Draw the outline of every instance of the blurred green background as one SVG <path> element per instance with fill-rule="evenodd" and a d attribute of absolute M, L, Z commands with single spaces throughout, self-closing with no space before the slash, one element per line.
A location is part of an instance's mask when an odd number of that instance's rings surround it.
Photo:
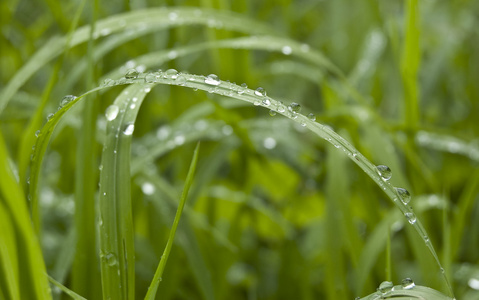
<path fill-rule="evenodd" d="M 195 74 L 216 74 L 222 79 L 255 88 L 262 86 L 273 99 L 300 103 L 304 114 L 314 113 L 318 122 L 329 125 L 374 163 L 387 165 L 393 170 L 391 184 L 408 189 L 412 196 L 411 205 L 426 228 L 455 291 L 456 299 L 479 299 L 479 29 L 479 1 L 437 1 L 368 1 L 324 0 L 236 1 L 214 0 L 190 1 L 72 1 L 4 0 L 0 2 L 0 84 L 1 100 L 0 129 L 24 191 L 28 195 L 28 163 L 34 132 L 40 129 L 65 95 L 79 95 L 132 68 L 142 71 L 171 68 Z M 381 281 L 388 280 L 398 283 L 407 276 L 419 284 L 448 293 L 438 268 L 423 241 L 371 179 L 334 147 L 283 116 L 271 117 L 265 109 L 220 96 L 181 87 L 159 85 L 148 95 L 139 113 L 133 138 L 131 183 L 136 256 L 136 293 L 138 300 L 145 295 L 165 245 L 196 141 L 202 141 L 197 174 L 156 299 L 351 299 L 373 293 Z M 102 142 L 105 137 L 105 110 L 124 87 L 115 87 L 91 96 L 69 112 L 56 129 L 43 163 L 40 196 L 43 223 L 41 242 L 48 274 L 88 299 L 101 299 L 99 259 L 87 266 L 79 264 L 81 254 L 98 255 L 95 219 L 82 219 L 77 198 L 83 186 L 77 171 L 82 162 L 91 167 L 84 193 L 94 195 L 91 208 L 95 208 Z M 141 34 L 141 26 L 93 33 L 87 41 L 74 47 L 63 46 L 57 57 L 33 59 L 40 67 L 29 76 L 19 72 L 40 48 L 59 36 L 69 36 L 78 28 L 112 16 L 128 16 L 136 10 L 170 7 L 167 24 Z M 339 71 L 314 65 L 303 55 L 283 46 L 282 51 L 270 51 L 265 35 L 299 43 L 303 52 L 320 51 Z M 199 16 L 202 11 L 233 16 L 193 25 L 181 19 L 181 8 L 196 7 Z M 215 41 L 256 36 L 264 50 L 254 46 L 220 47 Z M 81 136 L 86 127 L 95 130 L 86 162 L 81 156 Z M 77 224 L 85 224 L 90 243 L 77 243 Z M 6 100 L 5 90 L 24 79 L 10 99 Z M 154 64 L 144 65 L 139 57 L 152 53 Z M 92 113 L 90 120 L 82 114 L 82 105 Z M 0 282 L 6 300 L 6 276 Z M 57 300 L 68 298 L 52 289 Z M 73 274 L 80 268 L 84 277 Z"/>

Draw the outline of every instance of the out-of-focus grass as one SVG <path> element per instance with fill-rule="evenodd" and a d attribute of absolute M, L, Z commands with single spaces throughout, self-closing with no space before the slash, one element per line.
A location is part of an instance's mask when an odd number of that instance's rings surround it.
<path fill-rule="evenodd" d="M 2 170 L 0 197 L 0 299 L 48 299 L 47 277 L 42 278 L 43 260 L 47 271 L 58 282 L 89 299 L 102 299 L 101 284 L 122 299 L 144 298 L 167 241 L 195 142 L 203 140 L 197 172 L 156 299 L 351 299 L 373 293 L 382 281 L 389 279 L 398 285 L 404 277 L 447 294 L 441 274 L 422 239 L 378 186 L 341 151 L 279 114 L 271 118 L 267 110 L 212 93 L 161 84 L 152 89 L 138 112 L 122 123 L 118 120 L 118 130 L 134 122 L 130 161 L 129 144 L 107 129 L 104 112 L 116 97 L 127 99 L 125 110 L 139 110 L 140 104 L 122 93 L 134 91 L 135 87 L 115 86 L 85 96 L 71 109 L 67 103 L 48 124 L 45 117 L 56 111 L 64 95 L 79 95 L 103 83 L 103 79 L 119 79 L 131 68 L 141 72 L 172 68 L 193 74 L 217 74 L 221 80 L 248 84 L 253 90 L 261 85 L 273 99 L 301 103 L 303 115 L 313 113 L 318 122 L 331 126 L 371 162 L 392 168 L 391 185 L 408 189 L 412 195 L 411 206 L 427 231 L 459 300 L 479 298 L 479 236 L 478 175 L 479 147 L 477 119 L 479 112 L 479 50 L 477 45 L 479 4 L 474 1 L 388 1 L 374 2 L 326 1 L 166 1 L 164 11 L 148 1 L 87 4 L 83 10 L 79 2 L 7 1 L 0 2 L 0 126 Z M 122 287 L 115 291 L 112 281 L 100 283 L 100 264 L 105 275 L 116 265 L 103 244 L 99 243 L 100 212 L 111 214 L 111 225 L 125 232 L 126 241 L 116 241 L 118 279 Z M 36 129 L 46 136 L 52 134 L 51 143 L 38 145 L 31 169 L 27 167 Z M 123 157 L 102 170 L 102 186 L 98 188 L 100 161 L 117 157 Z M 26 213 L 33 202 L 33 220 L 40 215 L 37 238 Z M 84 27 L 75 33 L 75 14 L 81 11 L 78 27 L 94 24 L 94 30 Z M 110 202 L 99 201 L 103 193 L 118 193 Z M 51 287 L 54 299 L 68 299 L 55 287 Z"/>

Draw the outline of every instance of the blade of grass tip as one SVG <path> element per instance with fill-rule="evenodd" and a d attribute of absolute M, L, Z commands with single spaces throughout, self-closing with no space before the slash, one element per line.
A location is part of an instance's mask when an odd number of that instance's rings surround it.
<path fill-rule="evenodd" d="M 147 93 L 151 90 L 151 86 L 146 84 L 136 84 L 128 87 L 119 95 L 111 106 L 106 109 L 107 125 L 107 134 L 104 144 L 101 163 L 99 208 L 100 206 L 100 260 L 103 295 L 104 299 L 127 300 L 133 300 L 135 283 L 134 234 L 132 216 L 131 193 L 131 174 L 130 165 L 131 143 L 134 125 L 139 109 Z"/>
<path fill-rule="evenodd" d="M 19 259 L 19 269 L 29 281 L 32 286 L 28 289 L 21 289 L 21 294 L 23 299 L 51 299 L 50 288 L 46 276 L 46 270 L 39 242 L 33 229 L 24 194 L 10 166 L 10 161 L 2 133 L 0 132 L 0 196 L 10 216 L 14 222 L 15 229 L 18 233 L 18 238 L 25 246 L 24 253 L 28 255 Z"/>
<path fill-rule="evenodd" d="M 48 276 L 49 281 L 56 286 L 61 290 L 72 298 L 76 300 L 85 300 L 87 299 L 83 297 L 74 292 L 63 285 L 50 276 Z"/>
<path fill-rule="evenodd" d="M 417 79 L 420 62 L 420 54 L 419 39 L 420 37 L 418 0 L 407 0 L 406 5 L 407 12 L 405 15 L 405 41 L 403 47 L 401 61 L 400 63 L 401 75 L 404 87 L 405 95 L 404 110 L 403 115 L 404 117 L 403 122 L 410 128 L 415 128 L 418 124 L 420 116 L 419 114 L 418 87 Z"/>
<path fill-rule="evenodd" d="M 145 300 L 154 300 L 159 286 L 166 263 L 172 247 L 178 225 L 181 217 L 188 193 L 194 177 L 195 170 L 197 165 L 200 143 L 199 141 L 194 151 L 193 158 L 190 165 L 185 184 L 174 220 L 165 249 L 158 266 L 145 298 Z"/>

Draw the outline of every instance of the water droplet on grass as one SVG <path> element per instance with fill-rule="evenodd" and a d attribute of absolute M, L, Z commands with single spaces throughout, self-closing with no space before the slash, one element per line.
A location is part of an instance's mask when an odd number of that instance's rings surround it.
<path fill-rule="evenodd" d="M 101 87 L 105 87 L 114 85 L 115 83 L 116 82 L 112 79 L 108 78 L 106 78 L 101 85 Z"/>
<path fill-rule="evenodd" d="M 134 130 L 134 124 L 127 124 L 123 132 L 125 135 L 129 135 L 128 136 L 133 134 Z"/>
<path fill-rule="evenodd" d="M 285 46 L 281 48 L 283 49 L 281 50 L 284 55 L 290 55 L 292 52 L 292 48 L 289 46 Z"/>
<path fill-rule="evenodd" d="M 392 282 L 388 281 L 383 281 L 379 286 L 377 290 L 383 295 L 385 295 L 389 293 L 394 290 L 394 286 Z"/>
<path fill-rule="evenodd" d="M 41 131 L 39 130 L 38 129 L 35 133 L 35 137 L 38 137 L 40 135 Z"/>
<path fill-rule="evenodd" d="M 183 135 L 179 135 L 175 137 L 174 140 L 175 144 L 179 146 L 183 144 L 184 144 L 185 140 L 185 136 Z"/>
<path fill-rule="evenodd" d="M 388 181 L 392 176 L 392 172 L 390 168 L 388 166 L 384 165 L 380 165 L 376 166 L 377 169 L 379 174 L 383 180 Z"/>
<path fill-rule="evenodd" d="M 53 118 L 54 114 L 52 113 L 51 113 L 47 115 L 47 121 L 49 121 Z"/>
<path fill-rule="evenodd" d="M 410 212 L 406 212 L 408 213 L 405 213 L 405 216 L 409 223 L 411 224 L 415 224 L 417 220 L 417 219 L 414 213 Z"/>
<path fill-rule="evenodd" d="M 72 95 L 67 95 L 63 97 L 60 103 L 60 107 L 62 107 L 66 105 L 70 102 L 74 100 L 75 98 L 76 100 L 76 96 Z"/>
<path fill-rule="evenodd" d="M 129 69 L 125 75 L 125 78 L 128 79 L 135 79 L 139 76 L 139 72 L 135 69 Z"/>
<path fill-rule="evenodd" d="M 119 107 L 115 105 L 111 105 L 106 109 L 105 114 L 107 120 L 110 121 L 114 120 L 117 116 L 119 111 Z"/>
<path fill-rule="evenodd" d="M 272 102 L 268 99 L 264 99 L 262 102 L 263 105 L 265 106 L 269 106 L 271 103 Z"/>
<path fill-rule="evenodd" d="M 154 83 L 156 80 L 156 75 L 153 73 L 149 73 L 145 75 L 145 82 L 150 83 Z"/>
<path fill-rule="evenodd" d="M 254 92 L 255 95 L 260 96 L 266 96 L 266 90 L 265 92 L 264 88 L 260 87 L 258 87 Z"/>
<path fill-rule="evenodd" d="M 410 278 L 406 278 L 402 280 L 401 284 L 404 289 L 411 289 L 415 287 L 415 285 L 414 281 Z"/>
<path fill-rule="evenodd" d="M 178 77 L 178 71 L 175 69 L 169 69 L 165 71 L 165 75 L 168 77 L 172 77 L 170 78 L 175 79 Z"/>
<path fill-rule="evenodd" d="M 106 261 L 109 266 L 113 266 L 117 264 L 117 259 L 115 254 L 111 253 L 110 253 L 105 256 Z"/>
<path fill-rule="evenodd" d="M 209 74 L 211 75 L 206 76 L 204 82 L 207 84 L 211 85 L 216 86 L 220 85 L 221 82 L 217 75 L 213 74 Z"/>
<path fill-rule="evenodd" d="M 276 114 L 277 113 L 273 110 L 270 110 L 269 113 L 270 116 L 275 116 Z"/>
<path fill-rule="evenodd" d="M 308 118 L 312 121 L 315 122 L 316 121 L 316 117 L 313 113 L 309 113 L 311 114 L 308 114 Z"/>
<path fill-rule="evenodd" d="M 263 146 L 267 149 L 272 149 L 276 147 L 277 143 L 275 139 L 271 137 L 266 137 L 268 138 L 265 138 L 263 142 Z"/>
<path fill-rule="evenodd" d="M 406 189 L 402 188 L 396 188 L 396 191 L 402 203 L 406 205 L 410 202 L 411 198 L 411 196 L 409 192 Z"/>
<path fill-rule="evenodd" d="M 176 80 L 177 84 L 181 86 L 184 86 L 186 84 L 187 80 L 187 78 L 183 75 L 179 75 L 177 79 Z"/>
<path fill-rule="evenodd" d="M 146 195 L 150 195 L 154 194 L 155 190 L 155 186 L 153 184 L 149 182 L 146 182 L 142 184 L 141 188 L 142 192 Z"/>
<path fill-rule="evenodd" d="M 289 110 L 295 113 L 299 113 L 301 110 L 301 105 L 295 102 L 294 102 L 292 103 L 288 106 L 288 108 Z"/>

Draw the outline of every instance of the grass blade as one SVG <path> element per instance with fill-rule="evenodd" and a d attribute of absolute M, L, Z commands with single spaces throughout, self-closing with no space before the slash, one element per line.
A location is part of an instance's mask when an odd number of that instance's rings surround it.
<path fill-rule="evenodd" d="M 59 282 L 57 281 L 53 278 L 54 277 L 48 276 L 50 282 L 54 284 L 56 286 L 61 290 L 72 298 L 76 300 L 85 300 L 87 299 L 83 297 L 74 292 L 63 285 Z"/>
<path fill-rule="evenodd" d="M 100 247 L 101 273 L 104 299 L 133 300 L 134 296 L 135 279 L 134 256 L 134 243 L 130 186 L 130 152 L 132 135 L 137 114 L 144 98 L 151 89 L 149 85 L 138 84 L 129 86 L 117 98 L 114 103 L 107 111 L 107 135 L 104 145 L 101 164 L 100 187 Z"/>
<path fill-rule="evenodd" d="M 173 224 L 171 228 L 167 244 L 156 271 L 147 293 L 144 300 L 155 300 L 156 295 L 167 260 L 172 248 L 176 232 L 183 210 L 189 190 L 193 180 L 198 160 L 198 158 L 200 143 L 198 142 L 196 147 L 194 151 L 193 158 L 190 165 L 185 184 L 180 200 Z"/>

